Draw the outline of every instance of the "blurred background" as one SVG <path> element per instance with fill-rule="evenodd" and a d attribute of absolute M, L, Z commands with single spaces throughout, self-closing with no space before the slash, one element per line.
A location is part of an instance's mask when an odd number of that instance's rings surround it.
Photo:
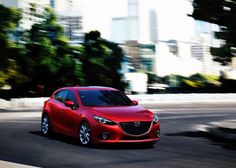
<path fill-rule="evenodd" d="M 98 85 L 115 87 L 130 94 L 152 93 L 229 93 L 236 92 L 236 37 L 236 2 L 231 0 L 140 0 L 32 0 L 0 0 L 0 98 L 9 99 L 13 97 L 35 97 L 48 96 L 59 87 L 75 85 Z"/>
<path fill-rule="evenodd" d="M 231 168 L 236 167 L 236 60 L 236 0 L 0 0 L 0 150 L 0 167 L 29 167 L 25 165 L 44 167 L 111 167 L 140 168 L 155 167 L 174 168 L 178 167 L 205 168 Z M 140 105 L 159 115 L 161 124 L 161 140 L 152 148 L 144 148 L 141 144 L 133 145 L 105 146 L 83 147 L 77 145 L 76 139 L 58 134 L 48 137 L 42 136 L 40 129 L 42 105 L 54 91 L 60 87 L 77 85 L 84 86 L 94 85 L 114 87 L 127 93 L 130 99 L 138 101 Z M 67 111 L 58 118 L 69 123 L 70 119 Z"/>

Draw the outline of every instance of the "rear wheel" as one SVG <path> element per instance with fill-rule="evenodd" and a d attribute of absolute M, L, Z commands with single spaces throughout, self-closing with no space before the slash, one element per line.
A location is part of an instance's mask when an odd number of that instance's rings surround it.
<path fill-rule="evenodd" d="M 50 126 L 49 117 L 47 115 L 43 115 L 41 122 L 41 131 L 43 135 L 48 136 L 50 133 Z"/>
<path fill-rule="evenodd" d="M 84 121 L 80 126 L 79 131 L 79 140 L 80 144 L 84 145 L 85 146 L 89 145 L 90 143 L 91 145 L 91 130 L 88 123 Z"/>

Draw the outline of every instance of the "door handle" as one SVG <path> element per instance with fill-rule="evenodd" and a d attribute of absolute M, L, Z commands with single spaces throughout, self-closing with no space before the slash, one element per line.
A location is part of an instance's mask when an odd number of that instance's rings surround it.
<path fill-rule="evenodd" d="M 63 112 L 65 112 L 65 110 L 60 110 Z"/>

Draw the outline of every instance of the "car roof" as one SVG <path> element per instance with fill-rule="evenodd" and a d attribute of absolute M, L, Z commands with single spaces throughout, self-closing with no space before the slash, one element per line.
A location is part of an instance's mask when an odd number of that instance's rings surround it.
<path fill-rule="evenodd" d="M 101 86 L 72 86 L 68 87 L 64 87 L 59 89 L 60 90 L 67 89 L 69 89 L 72 90 L 70 89 L 75 90 L 110 90 L 117 91 L 117 89 L 109 87 Z"/>

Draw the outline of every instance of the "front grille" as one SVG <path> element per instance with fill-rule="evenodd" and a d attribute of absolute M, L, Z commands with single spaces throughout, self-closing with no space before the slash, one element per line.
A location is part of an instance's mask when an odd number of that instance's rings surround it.
<path fill-rule="evenodd" d="M 139 122 L 139 124 L 136 122 L 121 122 L 120 125 L 124 132 L 128 134 L 135 135 L 141 135 L 148 132 L 149 129 L 151 125 L 151 122 Z"/>

